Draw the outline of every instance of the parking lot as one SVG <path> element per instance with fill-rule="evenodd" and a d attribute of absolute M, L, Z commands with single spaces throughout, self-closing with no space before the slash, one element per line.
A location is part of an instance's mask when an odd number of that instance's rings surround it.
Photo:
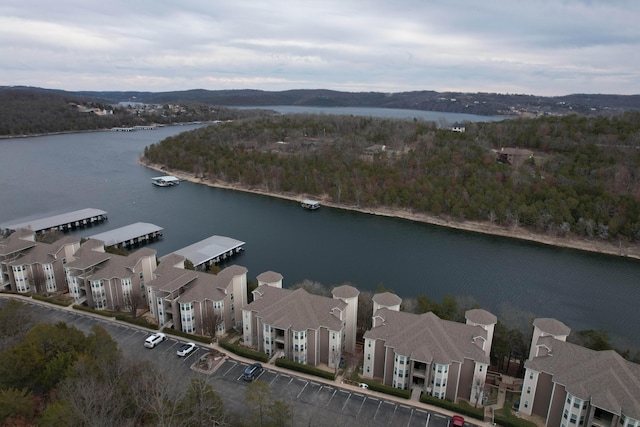
<path fill-rule="evenodd" d="M 286 401 L 291 407 L 294 416 L 293 425 L 316 426 L 425 426 L 448 427 L 450 422 L 449 417 L 398 401 L 378 393 L 338 384 L 326 384 L 319 380 L 312 380 L 298 376 L 291 372 L 283 372 L 264 364 L 264 369 L 257 379 L 268 384 L 273 398 Z M 190 368 L 192 364 L 209 351 L 200 346 L 186 357 L 177 357 L 176 352 L 185 341 L 167 335 L 167 340 L 150 349 L 144 347 L 143 342 L 150 333 L 136 327 L 93 316 L 85 313 L 47 306 L 31 302 L 30 306 L 35 320 L 51 323 L 62 321 L 88 333 L 96 323 L 106 329 L 117 343 L 125 356 L 140 360 L 149 360 L 165 372 L 178 378 L 186 385 L 188 378 L 197 377 L 206 379 L 221 396 L 228 411 L 238 414 L 246 414 L 245 391 L 249 383 L 242 378 L 243 371 L 249 364 L 231 357 L 221 363 L 212 374 L 202 374 Z"/>
<path fill-rule="evenodd" d="M 295 408 L 295 418 L 306 421 L 300 424 L 316 426 L 340 426 L 344 425 L 381 426 L 426 426 L 429 417 L 429 426 L 447 427 L 449 421 L 448 417 L 366 393 L 361 390 L 351 390 L 299 377 L 295 375 L 277 371 L 266 366 L 264 372 L 256 379 L 268 384 L 275 398 L 283 399 Z M 222 364 L 212 376 L 217 380 L 229 381 L 246 384 L 242 377 L 244 370 L 249 364 L 230 359 Z"/>

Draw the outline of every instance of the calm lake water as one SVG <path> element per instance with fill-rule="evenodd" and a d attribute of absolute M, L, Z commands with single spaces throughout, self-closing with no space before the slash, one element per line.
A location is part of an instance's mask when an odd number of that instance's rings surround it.
<path fill-rule="evenodd" d="M 140 221 L 152 223 L 164 228 L 164 239 L 149 245 L 161 256 L 215 234 L 246 241 L 245 251 L 233 261 L 248 268 L 250 280 L 268 269 L 282 273 L 287 288 L 308 278 L 330 287 L 348 282 L 362 290 L 374 290 L 381 283 L 404 298 L 424 294 L 439 302 L 447 294 L 472 299 L 504 320 L 512 320 L 515 313 L 522 311 L 541 317 L 555 317 L 574 329 L 606 329 L 619 347 L 640 349 L 640 335 L 637 328 L 640 318 L 640 261 L 632 260 L 459 231 L 403 220 L 358 213 L 324 207 L 314 212 L 304 211 L 296 202 L 183 182 L 177 187 L 159 188 L 152 185 L 149 179 L 159 173 L 138 165 L 137 160 L 145 146 L 198 126 L 177 126 L 129 133 L 99 132 L 0 140 L 0 176 L 3 182 L 0 223 L 44 216 L 90 207 L 106 210 L 110 219 L 99 226 L 77 232 L 81 236 L 88 236 Z"/>

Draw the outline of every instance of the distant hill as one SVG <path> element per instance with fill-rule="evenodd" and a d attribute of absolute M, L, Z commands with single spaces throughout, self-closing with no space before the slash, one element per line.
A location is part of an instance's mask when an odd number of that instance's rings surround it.
<path fill-rule="evenodd" d="M 321 89 L 305 89 L 274 92 L 248 89 L 238 90 L 195 90 L 164 92 L 140 92 L 92 91 L 70 92 L 48 90 L 70 96 L 81 96 L 112 104 L 125 101 L 133 101 L 151 104 L 178 104 L 186 102 L 206 104 L 212 106 L 256 106 L 260 107 L 279 105 L 333 107 L 370 107 L 407 109 L 465 113 L 480 115 L 506 115 L 521 116 L 562 115 L 574 113 L 591 115 L 614 114 L 629 111 L 640 111 L 640 95 L 609 95 L 577 94 L 555 97 L 547 97 L 517 94 L 475 93 L 420 91 L 393 93 L 371 92 L 344 92 Z"/>
<path fill-rule="evenodd" d="M 113 98 L 103 97 L 84 93 L 25 87 L 0 87 L 0 137 L 13 137 L 66 132 L 89 131 L 108 129 L 114 127 L 129 127 L 139 125 L 166 124 L 199 121 L 232 120 L 252 115 L 270 114 L 264 111 L 243 110 L 220 107 L 211 107 L 195 101 L 185 101 L 177 106 L 168 107 L 160 106 L 136 105 L 132 107 L 117 105 Z"/>

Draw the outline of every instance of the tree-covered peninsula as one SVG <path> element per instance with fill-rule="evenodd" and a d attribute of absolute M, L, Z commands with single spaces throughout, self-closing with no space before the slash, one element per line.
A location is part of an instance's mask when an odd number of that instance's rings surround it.
<path fill-rule="evenodd" d="M 408 217 L 429 217 L 431 222 L 454 226 L 473 224 L 464 228 L 537 240 L 549 243 L 640 257 L 640 113 L 632 112 L 620 115 L 589 117 L 574 115 L 463 124 L 455 127 L 418 120 L 398 120 L 351 116 L 297 114 L 265 116 L 213 125 L 172 137 L 146 148 L 141 161 L 150 166 L 167 170 L 199 182 L 289 197 L 314 197 L 329 205 Z M 608 250 L 584 246 L 584 242 L 607 246 Z"/>

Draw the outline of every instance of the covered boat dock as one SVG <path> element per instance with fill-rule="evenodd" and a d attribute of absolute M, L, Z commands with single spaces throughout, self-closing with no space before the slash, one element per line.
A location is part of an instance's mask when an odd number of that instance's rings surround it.
<path fill-rule="evenodd" d="M 215 235 L 174 252 L 173 253 L 184 257 L 193 263 L 195 269 L 200 270 L 206 270 L 212 264 L 216 264 L 244 250 L 245 242 L 240 241 L 229 237 Z"/>
<path fill-rule="evenodd" d="M 307 199 L 300 201 L 302 207 L 309 210 L 316 210 L 320 208 L 320 202 L 315 200 Z"/>
<path fill-rule="evenodd" d="M 162 187 L 178 185 L 180 183 L 180 179 L 174 176 L 158 176 L 160 177 L 155 177 L 151 178 L 152 182 L 154 185 Z"/>
<path fill-rule="evenodd" d="M 84 209 L 47 217 L 31 220 L 12 223 L 7 223 L 0 225 L 1 231 L 5 234 L 21 229 L 29 229 L 37 233 L 44 233 L 48 231 L 56 231 L 54 230 L 66 231 L 96 224 L 101 222 L 107 219 L 107 212 L 97 209 L 87 208 Z"/>
<path fill-rule="evenodd" d="M 137 222 L 120 228 L 97 234 L 88 237 L 88 238 L 102 241 L 108 247 L 124 248 L 125 249 L 137 245 L 142 245 L 160 238 L 162 235 L 163 228 L 153 224 L 141 222 Z"/>

